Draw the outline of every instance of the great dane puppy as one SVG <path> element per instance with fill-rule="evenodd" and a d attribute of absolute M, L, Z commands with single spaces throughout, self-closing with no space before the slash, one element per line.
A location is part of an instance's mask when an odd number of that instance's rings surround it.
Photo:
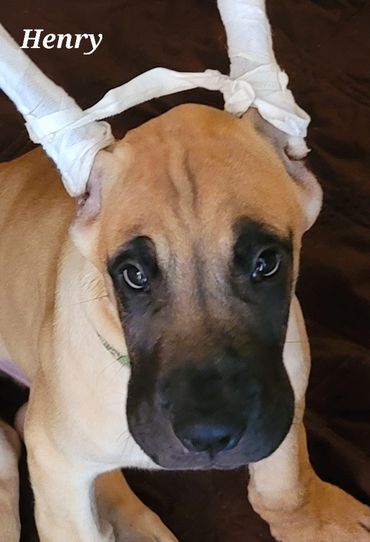
<path fill-rule="evenodd" d="M 32 383 L 25 423 L 25 435 L 30 473 L 35 496 L 37 528 L 42 542 L 175 541 L 173 534 L 132 494 L 118 467 L 189 469 L 230 469 L 250 464 L 249 498 L 256 511 L 269 523 L 274 538 L 286 542 L 369 542 L 370 510 L 339 489 L 321 481 L 310 467 L 302 421 L 309 368 L 309 352 L 303 320 L 294 293 L 302 234 L 313 224 L 321 206 L 321 191 L 315 179 L 291 153 L 283 135 L 265 125 L 256 114 L 247 113 L 242 120 L 207 106 L 185 105 L 147 123 L 97 155 L 85 197 L 76 204 L 64 193 L 57 171 L 39 149 L 0 167 L 0 248 L 1 258 L 0 313 L 1 355 L 17 361 Z M 1 526 L 10 520 L 2 510 Z M 17 535 L 5 540 L 15 542 Z"/>

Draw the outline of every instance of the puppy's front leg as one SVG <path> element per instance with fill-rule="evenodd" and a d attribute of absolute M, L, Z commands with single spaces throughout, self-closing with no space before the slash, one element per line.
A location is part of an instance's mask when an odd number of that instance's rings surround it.
<path fill-rule="evenodd" d="M 3 422 L 0 421 L 0 540 L 8 542 L 18 542 L 20 537 L 19 508 L 19 487 L 18 464 L 18 459 L 20 448 L 20 442 L 14 430 Z"/>
<path fill-rule="evenodd" d="M 144 505 L 133 492 L 127 483 L 121 471 L 117 470 L 101 475 L 96 482 L 96 491 L 99 514 L 111 524 L 114 528 L 117 542 L 177 542 L 176 538 L 164 525 L 158 516 Z"/>
<path fill-rule="evenodd" d="M 93 489 L 93 479 L 84 467 L 83 463 L 74 462 L 66 458 L 48 442 L 39 440 L 36 446 L 34 446 L 35 439 L 28 440 L 26 435 L 28 454 L 28 463 L 35 500 L 35 514 L 38 533 L 41 542 L 99 542 L 114 542 L 113 530 L 109 525 L 105 525 L 104 530 L 99 524 L 94 510 Z"/>
<path fill-rule="evenodd" d="M 250 467 L 251 478 L 249 488 L 249 498 L 254 510 L 269 523 L 272 535 L 280 542 L 370 542 L 370 509 L 340 489 L 319 479 L 312 469 L 308 457 L 304 427 L 302 423 L 299 426 L 294 426 L 281 447 L 269 458 Z"/>
<path fill-rule="evenodd" d="M 249 498 L 254 510 L 269 523 L 273 535 L 279 542 L 370 542 L 370 509 L 360 503 L 340 489 L 319 479 L 312 469 L 308 455 L 305 430 L 303 424 L 304 396 L 307 385 L 309 370 L 309 353 L 304 324 L 298 303 L 295 299 L 292 304 L 284 356 L 284 361 L 295 393 L 296 405 L 294 422 L 286 438 L 280 447 L 268 458 L 250 466 Z"/>
<path fill-rule="evenodd" d="M 71 450 L 68 441 L 69 433 L 65 430 L 63 434 L 50 423 L 50 419 L 56 412 L 51 413 L 50 405 L 35 398 L 35 394 L 31 393 L 31 400 L 28 407 L 25 425 L 25 439 L 28 455 L 28 463 L 31 481 L 35 499 L 35 516 L 40 542 L 98 542 L 114 542 L 113 530 L 109 524 L 101 525 L 95 510 L 94 480 L 96 476 L 94 469 L 83 457 L 78 448 Z M 69 431 L 74 431 L 72 426 Z"/>

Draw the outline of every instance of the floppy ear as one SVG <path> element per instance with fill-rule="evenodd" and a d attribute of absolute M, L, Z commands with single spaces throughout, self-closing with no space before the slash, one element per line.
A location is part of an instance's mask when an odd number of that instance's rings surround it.
<path fill-rule="evenodd" d="M 295 183 L 298 188 L 298 195 L 305 219 L 305 230 L 307 230 L 313 225 L 317 218 L 322 205 L 322 190 L 316 178 L 307 168 L 305 164 L 305 159 L 308 155 L 309 151 L 303 138 L 289 136 L 289 135 L 276 128 L 261 117 L 257 110 L 251 109 L 243 118 L 247 117 L 254 125 L 256 129 L 274 148 L 284 165 L 286 170 Z"/>

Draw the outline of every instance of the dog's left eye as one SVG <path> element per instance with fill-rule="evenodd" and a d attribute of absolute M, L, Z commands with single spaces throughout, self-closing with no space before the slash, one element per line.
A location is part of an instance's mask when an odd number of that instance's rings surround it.
<path fill-rule="evenodd" d="M 135 264 L 130 264 L 123 269 L 122 274 L 123 279 L 128 286 L 133 289 L 138 290 L 142 290 L 146 288 L 148 284 L 148 279 L 141 267 Z"/>
<path fill-rule="evenodd" d="M 277 273 L 280 267 L 281 261 L 281 255 L 274 250 L 268 249 L 262 251 L 258 256 L 255 262 L 254 270 L 253 271 L 251 277 L 254 282 L 259 282 L 270 277 L 271 277 Z"/>

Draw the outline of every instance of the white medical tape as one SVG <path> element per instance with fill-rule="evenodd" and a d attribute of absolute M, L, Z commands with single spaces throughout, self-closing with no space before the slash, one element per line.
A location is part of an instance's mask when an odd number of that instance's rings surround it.
<path fill-rule="evenodd" d="M 234 115 L 242 115 L 252 106 L 257 108 L 262 117 L 276 127 L 289 135 L 289 144 L 297 149 L 297 155 L 304 155 L 307 150 L 303 140 L 306 135 L 310 117 L 295 103 L 292 93 L 287 89 L 288 77 L 277 64 L 273 50 L 270 26 L 266 14 L 264 0 L 218 0 L 218 6 L 226 30 L 231 67 L 231 76 L 226 76 L 215 70 L 207 70 L 201 73 L 183 73 L 163 68 L 155 68 L 140 75 L 128 82 L 107 92 L 104 97 L 91 107 L 83 111 L 65 91 L 47 78 L 0 25 L 0 86 L 15 104 L 26 120 L 26 125 L 31 138 L 35 143 L 40 143 L 59 168 L 66 188 L 70 195 L 77 196 L 84 192 L 97 152 L 113 142 L 110 125 L 100 120 L 123 112 L 134 106 L 154 98 L 200 87 L 210 90 L 222 92 L 225 100 L 225 109 Z"/>

